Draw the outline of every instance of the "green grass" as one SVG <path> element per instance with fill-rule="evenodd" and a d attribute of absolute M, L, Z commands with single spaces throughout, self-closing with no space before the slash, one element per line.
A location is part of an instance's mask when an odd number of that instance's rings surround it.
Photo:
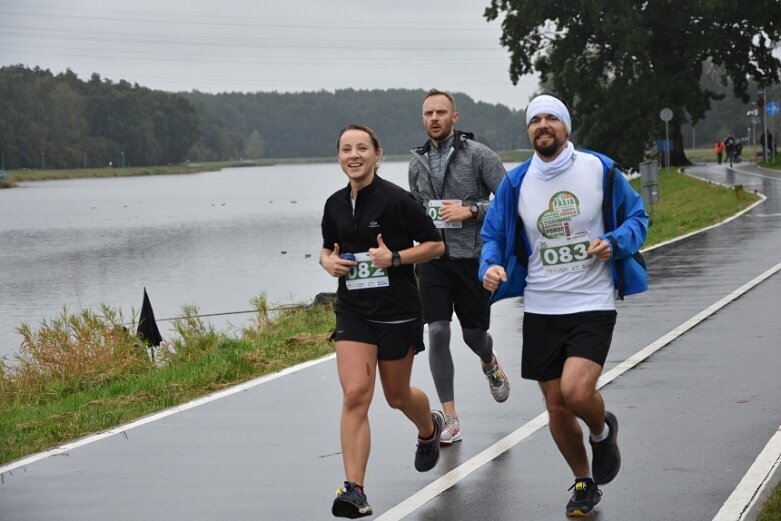
<path fill-rule="evenodd" d="M 771 494 L 765 502 L 761 511 L 755 521 L 778 521 L 781 517 L 781 485 L 779 485 Z"/>
<path fill-rule="evenodd" d="M 705 182 L 670 169 L 660 169 L 659 174 L 659 202 L 646 210 L 652 218 L 645 246 L 648 247 L 703 228 L 728 218 L 756 201 L 758 196 L 743 191 Z M 636 179 L 630 182 L 639 193 L 641 189 L 640 179 Z M 691 202 L 697 200 L 697 205 Z"/>
<path fill-rule="evenodd" d="M 84 311 L 74 315 L 64 310 L 60 317 L 43 323 L 39 330 L 25 329 L 22 348 L 13 364 L 0 363 L 0 464 L 97 432 L 104 430 L 254 378 L 279 371 L 287 367 L 324 356 L 334 351 L 328 339 L 334 323 L 333 308 L 327 305 L 298 306 L 281 310 L 272 320 L 264 298 L 256 299 L 257 314 L 251 324 L 234 337 L 216 331 L 198 317 L 196 308 L 184 308 L 184 317 L 173 324 L 178 338 L 163 344 L 162 365 L 152 364 L 146 355 L 146 349 L 127 328 L 116 327 L 122 316 L 106 307 L 99 313 Z M 105 359 L 104 351 L 115 353 L 116 366 L 82 361 Z M 75 349 L 75 341 L 102 346 L 106 349 Z M 84 337 L 89 329 L 92 333 L 89 340 Z M 120 366 L 118 360 L 132 361 Z"/>

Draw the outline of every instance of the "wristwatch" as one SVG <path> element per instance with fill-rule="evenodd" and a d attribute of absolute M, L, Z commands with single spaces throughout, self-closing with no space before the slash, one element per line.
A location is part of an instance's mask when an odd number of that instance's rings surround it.
<path fill-rule="evenodd" d="M 471 219 L 473 220 L 477 220 L 479 213 L 479 208 L 476 204 L 472 204 L 469 208 L 469 209 L 471 213 Z"/>
<path fill-rule="evenodd" d="M 393 253 L 392 251 L 392 266 L 395 267 L 401 266 L 401 259 L 400 254 L 398 251 L 394 251 Z"/>

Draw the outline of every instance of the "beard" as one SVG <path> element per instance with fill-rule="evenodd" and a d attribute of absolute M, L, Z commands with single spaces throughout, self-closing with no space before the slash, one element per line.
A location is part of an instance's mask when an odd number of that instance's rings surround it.
<path fill-rule="evenodd" d="M 549 144 L 543 145 L 538 144 L 537 135 L 533 142 L 533 148 L 542 158 L 553 158 L 561 149 L 565 142 L 556 138 L 556 136 L 545 133 L 544 135 L 551 138 Z"/>

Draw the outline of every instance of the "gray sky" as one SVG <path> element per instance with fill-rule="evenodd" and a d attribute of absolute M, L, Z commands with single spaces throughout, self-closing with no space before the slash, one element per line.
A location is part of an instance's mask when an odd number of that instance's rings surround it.
<path fill-rule="evenodd" d="M 122 79 L 151 88 L 172 91 L 197 89 L 203 92 L 308 91 L 340 89 L 435 88 L 465 93 L 478 101 L 503 104 L 516 109 L 524 108 L 537 86 L 537 79 L 529 76 L 513 86 L 508 76 L 509 54 L 499 45 L 500 23 L 487 21 L 481 16 L 488 2 L 467 0 L 218 0 L 0 0 L 0 65 L 22 64 L 47 68 L 56 74 L 69 68 L 85 81 L 94 72 L 114 81 Z"/>

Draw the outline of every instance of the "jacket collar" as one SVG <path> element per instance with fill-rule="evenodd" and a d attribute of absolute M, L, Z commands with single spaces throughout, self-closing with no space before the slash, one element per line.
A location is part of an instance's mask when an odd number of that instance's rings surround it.
<path fill-rule="evenodd" d="M 470 132 L 466 132 L 455 130 L 454 134 L 453 143 L 454 150 L 458 150 L 463 144 L 467 140 L 474 140 L 474 134 Z M 431 143 L 431 139 L 427 139 L 425 144 L 412 150 L 412 152 L 421 155 L 427 154 L 430 150 L 432 145 Z"/>
<path fill-rule="evenodd" d="M 359 190 L 358 195 L 361 196 L 366 196 L 370 194 L 375 191 L 382 181 L 378 174 L 375 171 L 374 178 L 370 184 L 366 186 Z M 343 192 L 342 197 L 346 202 L 350 202 L 351 198 L 351 186 L 348 181 L 348 185 L 344 188 Z"/>

